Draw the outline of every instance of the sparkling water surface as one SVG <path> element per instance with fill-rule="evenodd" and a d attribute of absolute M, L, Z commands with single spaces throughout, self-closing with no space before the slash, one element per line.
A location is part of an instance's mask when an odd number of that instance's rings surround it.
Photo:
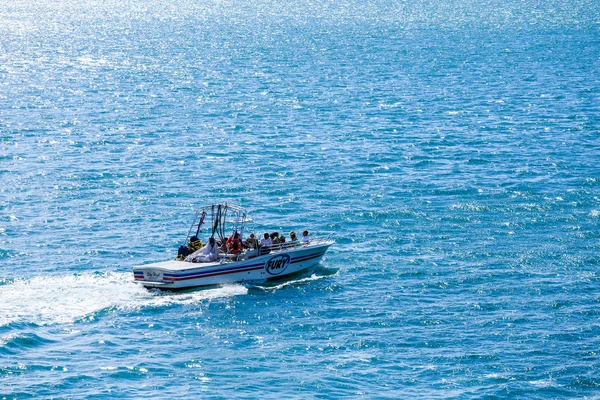
<path fill-rule="evenodd" d="M 600 393 L 600 166 L 600 3 L 592 1 L 329 1 L 108 1 L 57 0 L 41 2 L 7 0 L 0 5 L 0 396 L 10 398 L 596 398 Z M 196 207 L 215 201 L 241 202 L 255 218 L 259 230 L 309 230 L 315 235 L 335 232 L 336 243 L 316 268 L 287 280 L 238 284 L 173 294 L 146 290 L 132 283 L 132 266 L 172 258 L 183 240 Z"/>

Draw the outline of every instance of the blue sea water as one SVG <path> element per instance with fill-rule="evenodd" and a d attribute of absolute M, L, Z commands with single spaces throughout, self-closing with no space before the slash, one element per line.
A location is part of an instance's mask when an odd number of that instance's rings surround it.
<path fill-rule="evenodd" d="M 598 398 L 600 387 L 600 3 L 592 0 L 425 1 L 237 0 L 179 1 L 52 0 L 43 2 L 8 0 L 0 3 L 0 398 L 83 398 Z M 196 207 L 215 201 L 234 201 L 248 208 L 261 230 L 310 230 L 315 235 L 335 232 L 336 242 L 316 269 L 285 281 L 238 284 L 173 294 L 145 290 L 132 282 L 132 266 L 172 258 L 184 238 Z"/>

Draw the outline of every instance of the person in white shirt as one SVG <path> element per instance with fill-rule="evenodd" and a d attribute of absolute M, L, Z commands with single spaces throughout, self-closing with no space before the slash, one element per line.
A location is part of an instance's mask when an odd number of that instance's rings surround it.
<path fill-rule="evenodd" d="M 268 233 L 265 233 L 263 239 L 261 239 L 260 244 L 261 248 L 260 251 L 260 255 L 267 254 L 271 251 L 272 241 Z"/>
<path fill-rule="evenodd" d="M 267 232 L 266 234 L 265 232 L 263 240 L 262 238 L 260 243 L 261 245 L 262 246 L 268 246 L 272 245 L 272 240 Z"/>
<path fill-rule="evenodd" d="M 309 243 L 311 239 L 310 240 L 309 232 L 308 230 L 304 230 L 302 240 L 301 240 L 303 244 L 307 244 Z"/>

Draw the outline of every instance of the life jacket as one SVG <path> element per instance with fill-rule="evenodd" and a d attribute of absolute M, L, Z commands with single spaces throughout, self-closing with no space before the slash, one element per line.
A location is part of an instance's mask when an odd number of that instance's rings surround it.
<path fill-rule="evenodd" d="M 235 255 L 239 254 L 242 250 L 242 245 L 240 240 L 235 238 L 229 238 L 232 240 L 228 240 L 227 245 L 231 254 L 235 254 Z"/>
<path fill-rule="evenodd" d="M 190 253 L 190 254 L 203 247 L 203 245 L 200 239 L 195 239 L 197 240 L 191 241 L 189 242 L 187 247 Z"/>

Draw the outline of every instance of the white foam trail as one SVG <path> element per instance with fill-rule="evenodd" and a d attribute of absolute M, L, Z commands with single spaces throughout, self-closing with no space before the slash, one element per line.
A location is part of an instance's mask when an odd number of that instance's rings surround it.
<path fill-rule="evenodd" d="M 309 277 L 308 277 L 296 280 L 287 281 L 281 284 L 273 286 L 254 286 L 257 288 L 265 290 L 276 290 L 284 288 L 288 286 L 306 282 L 319 280 L 328 277 L 326 276 L 317 276 L 316 274 L 313 274 Z"/>
<path fill-rule="evenodd" d="M 86 273 L 74 275 L 52 276 L 42 276 L 19 280 L 0 286 L 0 327 L 15 322 L 24 322 L 42 325 L 72 323 L 104 309 L 134 310 L 149 306 L 153 307 L 174 304 L 192 304 L 208 299 L 246 294 L 248 289 L 241 285 L 231 285 L 210 289 L 179 294 L 166 292 L 150 291 L 133 282 L 131 273 Z"/>

